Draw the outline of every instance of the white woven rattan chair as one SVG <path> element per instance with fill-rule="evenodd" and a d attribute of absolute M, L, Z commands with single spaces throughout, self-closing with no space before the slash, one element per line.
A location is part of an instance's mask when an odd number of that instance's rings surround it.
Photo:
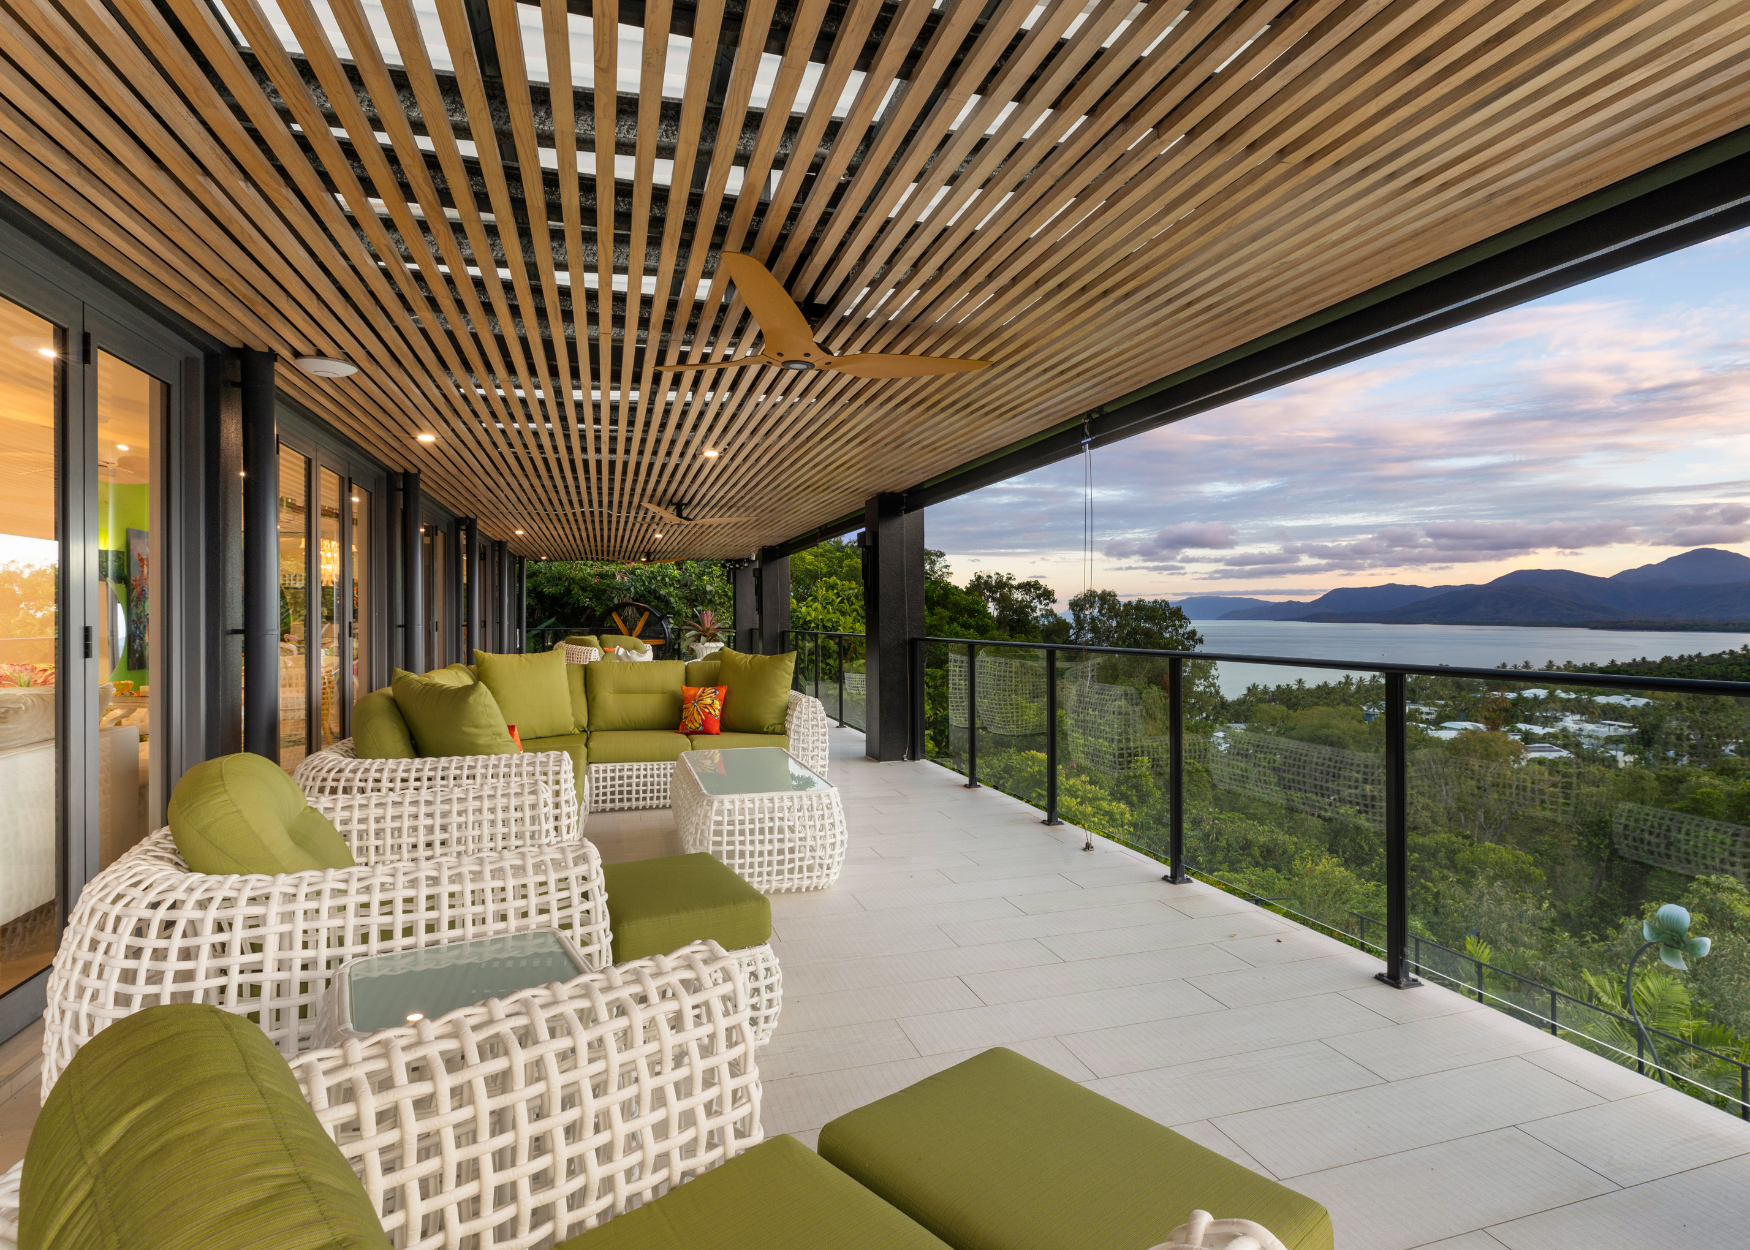
<path fill-rule="evenodd" d="M 600 812 L 670 807 L 672 803 L 671 786 L 674 761 L 590 764 L 589 811 Z M 829 764 L 828 720 L 822 702 L 793 689 L 790 693 L 785 722 L 790 754 L 825 778 Z"/>
<path fill-rule="evenodd" d="M 411 790 L 441 788 L 488 790 L 498 786 L 538 782 L 548 787 L 558 819 L 550 841 L 568 841 L 582 836 L 586 804 L 578 804 L 571 756 L 563 751 L 404 759 L 358 759 L 354 754 L 353 741 L 350 737 L 303 759 L 293 777 L 313 803 L 322 798 L 395 793 Z"/>
<path fill-rule="evenodd" d="M 162 1002 L 205 1002 L 252 1018 L 288 1057 L 310 1041 L 316 1022 L 316 1000 L 346 959 L 544 927 L 563 928 L 591 963 L 602 967 L 612 955 L 599 856 L 591 843 L 580 841 L 467 856 L 393 862 L 272 876 L 196 874 L 187 869 L 167 828 L 149 837 L 84 886 L 59 946 L 47 986 L 42 1091 L 44 1099 L 77 1048 L 117 1018 Z M 408 796 L 409 804 L 425 804 L 424 796 Z"/>
<path fill-rule="evenodd" d="M 739 960 L 713 943 L 697 943 L 672 954 L 639 960 L 351 1041 L 338 1048 L 306 1052 L 291 1062 L 307 1098 L 360 1177 L 395 1247 L 411 1250 L 474 1244 L 513 1247 L 550 1246 L 656 1197 L 760 1141 L 760 1084 L 754 1057 L 750 1006 Z"/>

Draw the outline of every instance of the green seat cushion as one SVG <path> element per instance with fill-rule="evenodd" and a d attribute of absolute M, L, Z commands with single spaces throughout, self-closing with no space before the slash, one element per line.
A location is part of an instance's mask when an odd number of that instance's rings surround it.
<path fill-rule="evenodd" d="M 590 730 L 666 730 L 674 733 L 679 724 L 685 664 L 679 661 L 651 661 L 636 663 L 597 663 L 584 666 Z"/>
<path fill-rule="evenodd" d="M 690 739 L 672 728 L 665 730 L 592 731 L 589 748 L 591 763 L 663 762 L 674 760 L 691 748 Z"/>
<path fill-rule="evenodd" d="M 795 652 L 769 656 L 746 655 L 726 648 L 714 654 L 720 664 L 718 684 L 726 688 L 722 728 L 727 732 L 765 734 L 778 734 L 786 732 L 786 717 L 796 658 Z"/>
<path fill-rule="evenodd" d="M 402 672 L 393 685 L 394 697 L 407 723 L 421 757 L 473 756 L 516 753 L 517 749 L 508 732 L 507 723 L 488 687 L 478 681 L 459 686 Z"/>
<path fill-rule="evenodd" d="M 586 683 L 586 664 L 565 664 L 568 698 L 577 732 L 585 732 L 589 729 Z"/>
<path fill-rule="evenodd" d="M 499 655 L 476 650 L 475 657 L 480 682 L 490 690 L 507 724 L 515 724 L 522 740 L 579 732 L 579 727 L 572 709 L 564 653 L 560 651 Z"/>
<path fill-rule="evenodd" d="M 789 740 L 786 734 L 766 734 L 722 733 L 717 735 L 689 735 L 693 749 L 725 749 L 775 746 L 788 750 Z"/>
<path fill-rule="evenodd" d="M 761 944 L 771 937 L 771 907 L 767 897 L 710 854 L 697 854 L 604 865 L 603 870 L 615 962 L 671 952 L 691 942 L 709 939 L 730 950 Z"/>
<path fill-rule="evenodd" d="M 1195 1209 L 1263 1224 L 1291 1250 L 1333 1250 L 1330 1216 L 1319 1204 L 1006 1048 L 997 1047 L 827 1123 L 818 1136 L 821 1156 L 960 1250 L 1138 1250 L 1158 1244 Z"/>
<path fill-rule="evenodd" d="M 565 644 L 593 648 L 598 650 L 602 649 L 601 643 L 597 636 L 589 635 L 570 636 L 563 640 Z"/>
<path fill-rule="evenodd" d="M 301 788 L 276 764 L 258 755 L 245 753 L 213 758 L 189 769 L 175 786 L 166 815 L 179 852 L 193 872 L 210 875 L 253 874 L 270 875 L 355 866 L 355 859 L 328 817 L 309 805 Z"/>
<path fill-rule="evenodd" d="M 843 1175 L 795 1139 L 786 1135 L 767 1140 L 655 1200 L 561 1244 L 558 1250 L 780 1250 L 947 1250 L 938 1238 Z"/>
<path fill-rule="evenodd" d="M 31 1134 L 22 1172 L 19 1246 L 35 1250 L 248 1250 L 270 1244 L 276 1250 L 387 1250 L 390 1244 L 362 1187 L 302 1096 L 286 1061 L 254 1023 L 209 1005 L 177 1004 L 151 1007 L 113 1022 L 77 1052 L 54 1087 Z"/>
<path fill-rule="evenodd" d="M 413 758 L 417 754 L 410 731 L 390 690 L 386 688 L 365 695 L 354 703 L 352 714 L 352 735 L 355 755 L 362 759 L 396 759 Z"/>
<path fill-rule="evenodd" d="M 577 796 L 580 803 L 584 802 L 586 771 L 589 760 L 588 747 L 589 736 L 583 732 L 550 736 L 538 739 L 523 739 L 523 747 L 526 752 L 566 751 L 572 758 Z"/>
<path fill-rule="evenodd" d="M 718 681 L 721 662 L 714 658 L 707 659 L 688 661 L 686 665 L 684 685 L 697 687 L 722 684 Z"/>
<path fill-rule="evenodd" d="M 601 649 L 608 652 L 617 647 L 633 651 L 643 652 L 651 649 L 649 644 L 638 638 L 619 634 L 604 634 L 599 636 Z"/>

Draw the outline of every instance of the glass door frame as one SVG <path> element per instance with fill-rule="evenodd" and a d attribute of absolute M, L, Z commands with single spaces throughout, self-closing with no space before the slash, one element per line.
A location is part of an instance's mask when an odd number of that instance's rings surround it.
<path fill-rule="evenodd" d="M 288 411 L 282 402 L 278 414 L 280 445 L 306 458 L 306 523 L 305 562 L 306 610 L 305 633 L 306 644 L 306 745 L 308 754 L 322 749 L 321 554 L 321 483 L 324 470 L 339 477 L 339 559 L 336 583 L 333 647 L 343 661 L 337 666 L 335 698 L 338 706 L 339 740 L 351 735 L 351 708 L 356 699 L 387 682 L 382 649 L 387 636 L 381 627 L 387 582 L 383 575 L 384 523 L 384 472 L 378 466 L 318 435 L 301 421 L 287 422 Z M 356 680 L 348 661 L 352 613 L 340 611 L 341 588 L 351 588 L 353 572 L 353 510 L 346 505 L 355 486 L 370 493 L 367 605 L 362 624 L 366 632 L 366 673 Z"/>
<path fill-rule="evenodd" d="M 58 358 L 55 427 L 55 525 L 59 551 L 56 585 L 56 820 L 55 843 L 57 928 L 63 928 L 81 890 L 99 869 L 101 831 L 98 687 L 106 675 L 95 652 L 99 626 L 97 358 L 100 352 L 151 375 L 171 388 L 162 428 L 153 431 L 151 527 L 155 537 L 151 638 L 155 667 L 148 831 L 161 827 L 170 784 L 221 742 L 226 691 L 241 688 L 225 671 L 226 612 L 214 570 L 224 563 L 207 518 L 222 514 L 223 475 L 216 450 L 218 413 L 208 405 L 223 367 L 222 344 L 140 310 L 140 296 L 104 281 L 0 212 L 0 296 L 54 324 Z M 41 1016 L 47 968 L 0 995 L 0 1042 Z"/>

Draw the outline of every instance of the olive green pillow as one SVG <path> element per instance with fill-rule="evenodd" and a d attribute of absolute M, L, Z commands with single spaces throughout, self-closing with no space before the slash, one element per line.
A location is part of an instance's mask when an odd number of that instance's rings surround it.
<path fill-rule="evenodd" d="M 566 663 L 565 667 L 569 700 L 577 732 L 582 733 L 589 729 L 588 707 L 586 685 L 586 673 L 587 665 Z"/>
<path fill-rule="evenodd" d="M 391 675 L 391 686 L 402 677 L 418 678 L 446 686 L 458 687 L 470 685 L 477 679 L 471 667 L 458 663 L 430 671 L 422 675 L 417 675 L 402 669 L 393 669 Z"/>
<path fill-rule="evenodd" d="M 517 753 L 517 747 L 509 735 L 507 723 L 488 687 L 476 681 L 461 687 L 403 673 L 394 682 L 393 693 L 421 757 L 473 756 Z"/>
<path fill-rule="evenodd" d="M 786 732 L 786 720 L 796 658 L 796 652 L 767 656 L 746 655 L 726 648 L 715 653 L 720 667 L 716 684 L 726 687 L 722 724 L 722 731 L 736 733 L 781 734 Z"/>
<path fill-rule="evenodd" d="M 258 1025 L 209 1004 L 180 1003 L 153 1006 L 116 1020 L 79 1049 L 51 1092 L 30 1135 L 20 1181 L 18 1242 L 21 1246 L 67 1250 L 235 1250 L 270 1245 L 277 1250 L 388 1250 L 390 1243 L 364 1189 L 302 1095 L 290 1067 Z"/>
<path fill-rule="evenodd" d="M 363 696 L 354 704 L 352 714 L 352 738 L 356 757 L 363 759 L 389 759 L 414 758 L 417 754 L 410 731 L 390 690 L 385 688 Z"/>
<path fill-rule="evenodd" d="M 243 753 L 210 759 L 187 770 L 174 788 L 167 810 L 168 822 L 180 854 L 193 872 L 211 875 L 272 875 L 354 866 L 356 861 L 335 827 L 321 812 L 309 805 L 303 791 L 279 766 L 259 755 Z"/>
<path fill-rule="evenodd" d="M 566 637 L 563 642 L 568 645 L 593 648 L 597 650 L 603 650 L 602 645 L 597 636 L 588 635 Z"/>
<path fill-rule="evenodd" d="M 714 686 L 719 684 L 720 664 L 715 657 L 707 659 L 687 661 L 685 683 L 688 686 Z"/>
<path fill-rule="evenodd" d="M 550 651 L 527 654 L 493 654 L 475 650 L 475 657 L 479 680 L 493 695 L 506 722 L 518 726 L 518 736 L 523 740 L 575 733 L 580 730 L 571 707 L 564 651 Z"/>
<path fill-rule="evenodd" d="M 655 730 L 674 731 L 679 723 L 685 665 L 679 661 L 650 661 L 637 663 L 594 663 L 584 666 L 590 731 Z"/>
<path fill-rule="evenodd" d="M 649 645 L 638 638 L 622 635 L 605 634 L 600 636 L 600 648 L 606 653 L 610 652 L 615 648 L 623 648 L 631 651 L 646 652 L 651 649 Z"/>

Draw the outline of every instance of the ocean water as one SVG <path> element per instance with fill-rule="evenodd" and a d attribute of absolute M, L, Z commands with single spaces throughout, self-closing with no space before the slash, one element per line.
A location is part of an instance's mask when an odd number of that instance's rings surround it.
<path fill-rule="evenodd" d="M 1503 663 L 1519 664 L 1529 660 L 1536 668 L 1551 660 L 1594 663 L 1734 649 L 1750 643 L 1750 632 L 1628 631 L 1500 626 L 1349 624 L 1284 621 L 1196 621 L 1206 651 L 1276 657 L 1389 662 L 1491 668 Z M 1281 684 L 1304 678 L 1310 684 L 1342 675 L 1332 671 L 1225 662 L 1220 665 L 1220 682 L 1224 695 L 1235 698 L 1252 683 Z"/>

